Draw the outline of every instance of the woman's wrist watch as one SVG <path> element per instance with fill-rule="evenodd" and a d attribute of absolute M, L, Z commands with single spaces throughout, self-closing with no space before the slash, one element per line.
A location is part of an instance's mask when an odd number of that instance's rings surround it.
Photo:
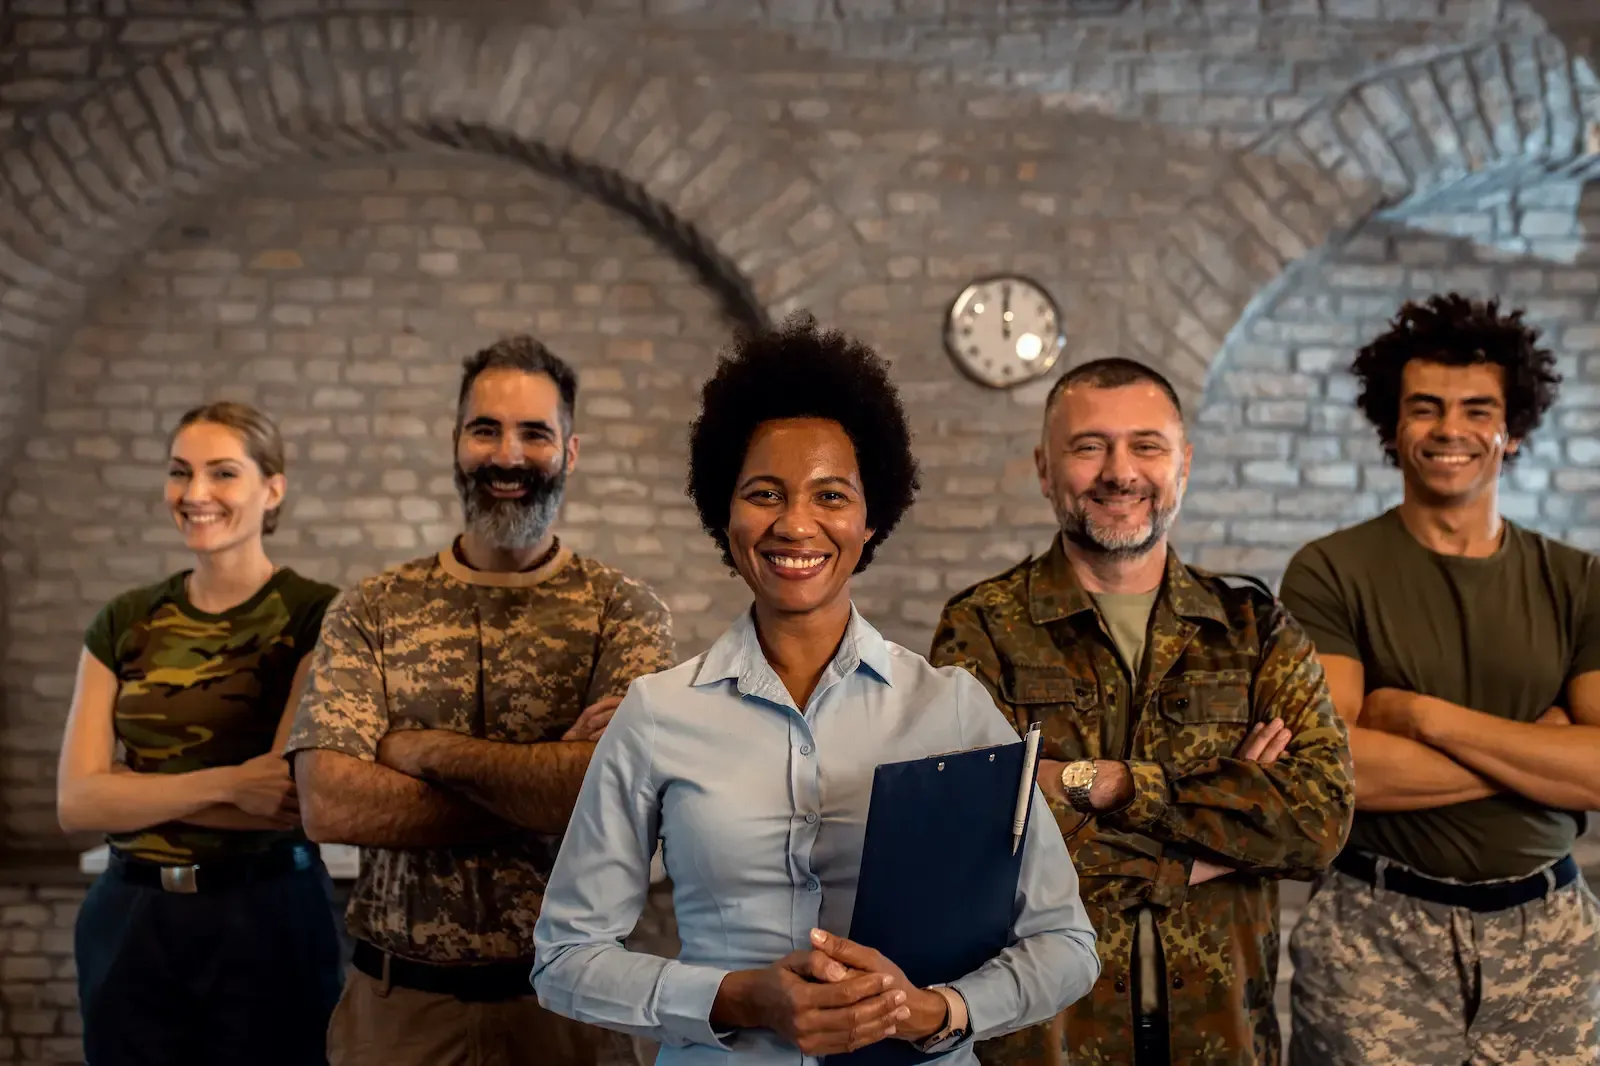
<path fill-rule="evenodd" d="M 1069 804 L 1074 810 L 1087 813 L 1091 811 L 1090 793 L 1097 777 L 1098 764 L 1093 760 L 1078 760 L 1066 764 L 1060 775 L 1061 783 Z"/>
<path fill-rule="evenodd" d="M 940 1030 L 914 1045 L 918 1050 L 926 1054 L 945 1050 L 960 1042 L 968 1033 L 969 1020 L 966 1002 L 958 991 L 946 985 L 930 986 L 929 991 L 940 994 L 947 1002 L 947 1011 L 943 1025 Z"/>

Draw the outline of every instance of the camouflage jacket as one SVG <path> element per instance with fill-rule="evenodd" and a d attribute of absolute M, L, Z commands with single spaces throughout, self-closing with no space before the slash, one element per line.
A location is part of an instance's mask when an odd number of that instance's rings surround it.
<path fill-rule="evenodd" d="M 1092 992 L 1065 1013 L 1066 1050 L 1074 1066 L 1131 1066 L 1133 1059 L 1133 936 L 1139 907 L 1151 907 L 1163 954 L 1172 1061 L 1199 1066 L 1277 1066 L 1281 1040 L 1273 1002 L 1279 956 L 1278 878 L 1307 879 L 1332 861 L 1348 834 L 1353 812 L 1353 772 L 1346 728 L 1333 709 L 1321 667 L 1300 627 L 1261 589 L 1239 589 L 1182 563 L 1169 550 L 1165 578 L 1152 612 L 1145 666 L 1137 686 L 1130 686 L 1094 602 L 1077 581 L 1058 539 L 1053 550 L 955 596 L 944 609 L 929 657 L 936 665 L 960 665 L 977 676 L 1020 731 L 1041 722 L 1041 759 L 1125 759 L 1135 782 L 1134 799 L 1121 810 L 1093 818 L 1051 803 L 1081 878 L 1081 892 L 1097 932 L 1103 972 Z M 1059 1044 L 1043 1026 L 979 1046 L 979 1060 L 991 1064 L 1059 1064 Z M 1252 723 L 1282 717 L 1294 734 L 1286 753 L 1267 767 L 1231 757 Z M 1124 712 L 1133 724 L 1131 752 L 1105 751 L 1102 726 L 1108 710 Z M 1194 859 L 1202 857 L 1238 871 L 1193 887 L 1187 884 Z"/>
<path fill-rule="evenodd" d="M 552 561 L 526 573 L 478 573 L 460 562 L 451 550 L 399 565 L 362 582 L 330 605 L 286 752 L 324 748 L 374 762 L 379 742 L 392 726 L 444 729 L 492 740 L 529 744 L 558 740 L 586 706 L 608 695 L 622 696 L 633 679 L 673 664 L 670 613 L 645 585 L 561 547 Z M 532 957 L 534 927 L 560 839 L 530 832 L 522 838 L 444 848 L 399 850 L 364 848 L 346 916 L 350 935 L 406 957 L 445 963 Z"/>

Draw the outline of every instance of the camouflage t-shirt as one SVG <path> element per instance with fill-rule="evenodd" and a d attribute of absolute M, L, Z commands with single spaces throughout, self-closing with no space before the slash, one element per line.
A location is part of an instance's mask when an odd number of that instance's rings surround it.
<path fill-rule="evenodd" d="M 270 751 L 300 661 L 315 644 L 325 610 L 338 589 L 281 568 L 250 599 L 222 613 L 203 612 L 189 602 L 185 589 L 187 571 L 117 596 L 98 612 L 85 634 L 85 648 L 115 674 L 120 684 L 114 707 L 114 727 L 128 766 L 136 772 L 173 774 L 241 763 Z M 106 838 L 113 847 L 136 857 L 169 864 L 195 863 L 203 858 L 260 851 L 286 839 L 304 839 L 299 831 L 255 831 L 210 829 L 174 822 Z"/>
<path fill-rule="evenodd" d="M 367 579 L 334 601 L 286 750 L 328 749 L 375 762 L 378 744 L 391 727 L 427 727 L 508 743 L 556 742 L 587 706 L 604 697 L 624 695 L 632 679 L 671 666 L 673 652 L 669 611 L 645 585 L 560 546 L 550 561 L 528 572 L 482 572 L 466 567 L 451 550 L 405 563 Z M 524 836 L 445 848 L 365 849 L 346 915 L 351 935 L 408 958 L 448 963 L 532 957 L 535 923 L 561 838 L 529 832 Z"/>

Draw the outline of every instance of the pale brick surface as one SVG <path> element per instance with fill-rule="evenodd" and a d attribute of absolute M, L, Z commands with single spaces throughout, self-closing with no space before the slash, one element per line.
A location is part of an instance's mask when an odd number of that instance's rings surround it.
<path fill-rule="evenodd" d="M 81 1064 L 82 1056 L 72 946 L 73 923 L 84 892 L 82 888 L 17 886 L 0 883 L 0 1062 Z"/>
<path fill-rule="evenodd" d="M 1029 462 L 1044 385 L 1000 395 L 970 386 L 938 349 L 942 310 L 971 275 L 1007 268 L 1039 277 L 1064 305 L 1073 360 L 1121 351 L 1165 366 L 1191 399 L 1197 457 L 1179 542 L 1199 562 L 1276 577 L 1296 545 L 1392 502 L 1397 482 L 1353 408 L 1348 358 L 1405 296 L 1447 287 L 1513 294 L 1548 331 L 1570 377 L 1561 407 L 1506 489 L 1510 513 L 1590 548 L 1600 543 L 1600 262 L 1595 235 L 1600 203 L 1580 190 L 1600 148 L 1600 88 L 1590 67 L 1596 18 L 1558 0 L 1198 0 L 573 0 L 537 5 L 260 0 L 249 8 L 222 0 L 14 0 L 0 6 L 0 424 L 1 812 L 5 844 L 53 844 L 53 769 L 81 626 L 107 596 L 183 564 L 158 503 L 165 430 L 186 405 L 226 395 L 256 400 L 278 415 L 291 444 L 292 502 L 273 548 L 280 560 L 339 583 L 442 544 L 459 517 L 448 474 L 448 418 L 460 356 L 503 331 L 533 329 L 581 368 L 583 458 L 562 523 L 570 542 L 653 583 L 675 608 L 684 653 L 701 650 L 743 602 L 682 498 L 684 435 L 696 392 L 736 315 L 806 306 L 881 346 L 905 389 L 925 473 L 922 499 L 859 587 L 858 602 L 889 636 L 921 651 L 945 597 L 1047 543 L 1052 525 Z M 0 1061 L 77 1061 L 65 899 L 0 885 Z M 565 173 L 641 222 L 601 206 L 551 173 Z M 1377 211 L 1383 218 L 1340 245 L 1343 233 Z"/>

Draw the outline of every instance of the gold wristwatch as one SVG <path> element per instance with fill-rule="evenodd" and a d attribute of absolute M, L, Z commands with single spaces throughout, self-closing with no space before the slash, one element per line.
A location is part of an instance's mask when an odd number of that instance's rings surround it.
<path fill-rule="evenodd" d="M 1074 810 L 1087 813 L 1093 810 L 1090 804 L 1090 793 L 1097 776 L 1097 763 L 1093 760 L 1079 760 L 1068 763 L 1063 769 L 1060 778 L 1068 802 Z"/>

